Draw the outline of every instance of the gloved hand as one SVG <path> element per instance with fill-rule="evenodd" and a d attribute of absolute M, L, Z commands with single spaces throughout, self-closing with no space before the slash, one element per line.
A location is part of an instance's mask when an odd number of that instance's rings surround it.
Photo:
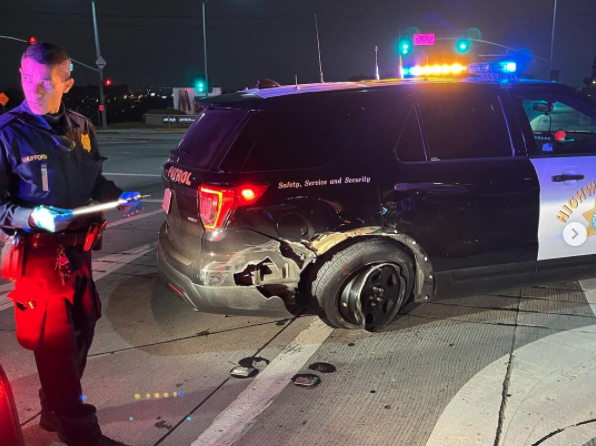
<path fill-rule="evenodd" d="M 119 201 L 122 201 L 123 203 L 118 206 L 118 209 L 123 212 L 125 217 L 129 217 L 142 212 L 142 203 L 138 200 L 126 202 L 123 201 L 130 199 L 141 196 L 140 192 L 123 192 L 119 198 Z"/>
<path fill-rule="evenodd" d="M 59 232 L 65 230 L 69 225 L 74 217 L 71 210 L 67 209 L 58 208 L 50 206 L 38 206 L 30 213 L 29 222 L 31 226 L 40 228 L 50 232 Z"/>

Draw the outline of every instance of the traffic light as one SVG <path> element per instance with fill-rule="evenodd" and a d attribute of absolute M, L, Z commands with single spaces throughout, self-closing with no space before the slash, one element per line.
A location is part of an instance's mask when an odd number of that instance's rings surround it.
<path fill-rule="evenodd" d="M 467 52 L 469 50 L 470 46 L 470 41 L 466 39 L 461 39 L 457 42 L 456 46 L 456 50 L 461 53 Z"/>
<path fill-rule="evenodd" d="M 207 95 L 210 90 L 210 86 L 207 80 L 204 75 L 200 75 L 195 78 L 194 85 L 196 92 L 200 95 Z"/>
<path fill-rule="evenodd" d="M 108 87 L 112 84 L 112 80 L 109 78 L 108 78 L 104 81 L 104 85 L 107 87 Z"/>
<path fill-rule="evenodd" d="M 33 45 L 33 44 L 37 43 L 37 38 L 35 36 L 31 35 L 29 35 L 27 41 L 29 45 Z"/>
<path fill-rule="evenodd" d="M 207 83 L 204 77 L 205 76 L 199 76 L 195 83 L 195 90 L 200 94 L 206 94 L 207 90 Z"/>
<path fill-rule="evenodd" d="M 406 56 L 410 54 L 413 48 L 413 43 L 411 39 L 409 38 L 402 38 L 398 43 L 398 53 L 403 56 Z"/>

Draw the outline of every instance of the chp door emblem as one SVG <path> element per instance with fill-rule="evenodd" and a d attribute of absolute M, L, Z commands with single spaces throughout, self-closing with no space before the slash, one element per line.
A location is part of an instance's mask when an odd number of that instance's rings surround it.
<path fill-rule="evenodd" d="M 596 235 L 596 203 L 595 206 L 588 211 L 582 214 L 584 218 L 588 221 L 587 236 L 590 237 Z"/>
<path fill-rule="evenodd" d="M 89 134 L 81 134 L 80 138 L 81 140 L 82 145 L 85 150 L 89 152 L 91 151 L 91 143 Z"/>

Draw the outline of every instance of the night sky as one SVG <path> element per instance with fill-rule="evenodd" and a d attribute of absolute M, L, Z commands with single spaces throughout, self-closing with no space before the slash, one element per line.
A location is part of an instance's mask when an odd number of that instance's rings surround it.
<path fill-rule="evenodd" d="M 469 28 L 478 28 L 483 39 L 522 49 L 549 59 L 553 0 L 358 0 L 210 0 L 206 6 L 209 73 L 213 83 L 230 90 L 253 86 L 259 78 L 271 78 L 283 84 L 293 83 L 296 74 L 300 83 L 319 81 L 319 74 L 314 14 L 318 16 L 325 81 L 345 81 L 351 76 L 374 74 L 374 46 L 378 45 L 381 77 L 397 75 L 398 60 L 395 49 L 400 33 L 413 26 L 424 32 L 436 32 L 438 37 L 456 37 Z M 102 55 L 107 62 L 105 73 L 116 84 L 127 84 L 132 87 L 151 86 L 190 86 L 194 76 L 203 70 L 201 0 L 96 0 Z M 93 66 L 96 58 L 90 0 L 0 0 L 0 34 L 26 39 L 30 34 L 63 47 L 74 58 Z M 590 72 L 596 52 L 596 0 L 559 0 L 554 54 L 555 66 L 561 73 L 561 81 L 577 87 Z M 18 67 L 21 54 L 26 44 L 0 39 L 1 68 L 0 73 L 0 88 L 19 85 Z M 441 55 L 439 47 L 428 53 L 430 62 L 467 61 L 445 43 Z M 80 86 L 97 82 L 97 73 L 75 65 L 74 78 Z M 548 76 L 548 64 L 533 62 L 526 71 L 540 78 Z M 482 54 L 501 53 L 496 48 L 478 44 L 471 51 Z M 417 62 L 426 62 L 426 57 L 419 53 Z M 404 64 L 413 64 L 415 57 L 410 56 Z"/>

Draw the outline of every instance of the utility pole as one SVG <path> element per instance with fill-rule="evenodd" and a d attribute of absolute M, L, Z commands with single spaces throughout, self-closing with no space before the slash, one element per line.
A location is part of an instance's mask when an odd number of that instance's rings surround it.
<path fill-rule="evenodd" d="M 99 101 L 100 107 L 101 125 L 103 128 L 107 128 L 107 115 L 105 103 L 104 87 L 103 70 L 103 66 L 98 65 L 99 69 Z M 98 63 L 101 59 L 102 61 L 101 54 L 97 22 L 96 14 L 95 1 L 92 1 L 92 10 L 94 29 L 96 47 L 97 57 Z"/>

